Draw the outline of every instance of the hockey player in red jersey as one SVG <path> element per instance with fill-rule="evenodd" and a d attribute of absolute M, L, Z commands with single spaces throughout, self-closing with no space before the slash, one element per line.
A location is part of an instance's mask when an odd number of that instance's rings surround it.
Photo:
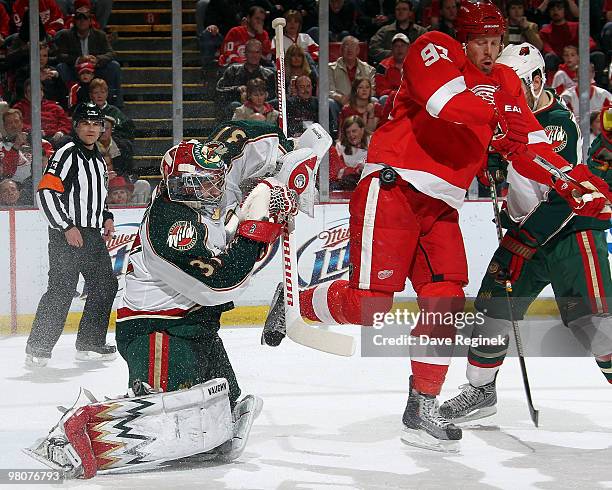
<path fill-rule="evenodd" d="M 506 157 L 517 171 L 530 179 L 556 187 L 578 214 L 598 215 L 605 205 L 608 189 L 599 189 L 588 202 L 570 197 L 571 189 L 534 163 L 529 155 L 538 154 L 571 175 L 571 167 L 553 151 L 547 136 L 525 103 L 519 79 L 510 67 L 494 64 L 502 48 L 505 20 L 496 6 L 481 1 L 462 3 L 457 19 L 457 40 L 439 32 L 430 32 L 418 38 L 411 46 L 404 62 L 403 78 L 389 121 L 374 133 L 362 177 L 350 201 L 350 281 L 337 280 L 303 292 L 300 296 L 302 315 L 310 320 L 328 323 L 372 325 L 374 313 L 386 312 L 391 308 L 394 292 L 403 291 L 407 277 L 413 284 L 422 312 L 462 313 L 464 306 L 464 286 L 468 283 L 467 266 L 458 215 L 466 190 L 485 161 L 489 146 Z M 408 444 L 444 451 L 455 451 L 462 431 L 440 415 L 437 401 L 450 361 L 450 352 L 435 352 L 412 352 L 409 397 L 403 418 L 404 428 L 402 440 Z M 277 344 L 282 339 L 284 322 L 277 306 L 282 297 L 282 288 L 276 294 L 263 336 L 266 343 Z M 433 325 L 419 321 L 410 334 L 414 337 L 454 338 L 455 325 Z M 436 315 L 421 315 L 431 320 Z"/>

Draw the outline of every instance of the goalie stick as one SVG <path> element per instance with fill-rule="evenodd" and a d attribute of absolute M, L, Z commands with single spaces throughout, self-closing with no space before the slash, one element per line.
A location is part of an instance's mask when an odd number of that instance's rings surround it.
<path fill-rule="evenodd" d="M 299 303 L 299 290 L 295 236 L 295 225 L 293 217 L 290 217 L 284 227 L 282 238 L 283 271 L 286 331 L 288 337 L 297 343 L 320 351 L 343 356 L 352 356 L 355 350 L 355 344 L 352 336 L 321 329 L 307 323 L 301 318 Z M 275 32 L 277 91 L 279 114 L 278 124 L 282 131 L 287 135 L 286 118 L 286 106 L 283 35 L 283 29 L 286 23 L 285 19 L 281 17 L 273 20 L 272 25 Z M 320 157 L 305 162 L 283 178 L 279 174 L 279 180 L 283 180 L 289 188 L 294 190 L 298 195 L 307 188 L 310 180 L 315 179 L 320 159 Z"/>
<path fill-rule="evenodd" d="M 505 289 L 510 321 L 512 325 L 520 366 L 530 417 L 535 426 L 538 427 L 539 421 L 539 411 L 534 407 L 531 392 L 520 331 L 518 323 L 514 317 L 511 294 L 512 290 L 512 286 L 510 280 L 506 280 Z M 493 205 L 494 215 L 498 241 L 501 244 L 503 237 L 503 232 L 500 219 L 500 212 L 498 206 L 498 197 L 494 179 L 487 169 L 486 176 L 490 184 L 489 187 L 490 197 Z"/>

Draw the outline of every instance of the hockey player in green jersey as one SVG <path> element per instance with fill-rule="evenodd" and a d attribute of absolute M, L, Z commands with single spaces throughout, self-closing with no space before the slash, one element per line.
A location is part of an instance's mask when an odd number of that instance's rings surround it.
<path fill-rule="evenodd" d="M 612 294 L 612 285 L 605 232 L 610 226 L 610 210 L 595 217 L 575 216 L 563 198 L 550 188 L 522 177 L 511 166 L 506 169 L 499 155 L 490 155 L 487 169 L 497 182 L 502 181 L 506 173 L 509 186 L 506 203 L 501 213 L 502 224 L 507 231 L 499 247 L 494 254 L 481 285 L 474 307 L 484 315 L 484 324 L 475 326 L 471 339 L 505 339 L 503 345 L 481 342 L 476 348 L 473 343 L 468 352 L 467 376 L 469 383 L 463 386 L 461 393 L 442 404 L 440 413 L 456 423 L 482 418 L 496 413 L 496 399 L 495 378 L 507 352 L 509 332 L 511 328 L 505 284 L 509 278 L 512 285 L 512 300 L 514 320 L 521 320 L 530 305 L 547 285 L 552 285 L 562 320 L 580 342 L 591 351 L 607 380 L 612 382 L 611 356 L 612 350 L 612 319 L 609 314 L 608 301 Z M 545 78 L 544 61 L 538 50 L 528 43 L 506 47 L 496 62 L 511 66 L 522 80 L 525 99 L 547 134 L 529 134 L 530 138 L 549 138 L 557 152 L 573 167 L 579 165 L 582 153 L 581 134 L 572 113 L 558 101 L 552 91 L 544 90 Z M 612 176 L 601 172 L 589 161 L 590 170 L 609 184 Z"/>
<path fill-rule="evenodd" d="M 279 176 L 291 175 L 292 169 L 311 161 L 315 152 L 308 135 L 300 137 L 297 151 L 278 128 L 267 124 L 237 121 L 218 125 L 206 141 L 186 140 L 164 154 L 161 165 L 162 181 L 145 214 L 130 254 L 124 295 L 117 311 L 116 346 L 129 367 L 129 396 L 97 402 L 82 396 L 72 409 L 68 410 L 47 437 L 38 441 L 26 451 L 36 459 L 73 477 L 90 478 L 99 472 L 143 468 L 194 455 L 201 459 L 233 460 L 240 456 L 246 444 L 252 423 L 262 408 L 262 401 L 253 395 L 241 396 L 240 388 L 219 333 L 221 314 L 233 308 L 233 302 L 246 286 L 257 262 L 265 256 L 267 248 L 280 236 L 284 222 L 298 211 L 298 197 L 285 184 L 272 177 L 262 178 L 244 200 L 239 186 L 247 179 L 260 178 L 281 166 Z"/>

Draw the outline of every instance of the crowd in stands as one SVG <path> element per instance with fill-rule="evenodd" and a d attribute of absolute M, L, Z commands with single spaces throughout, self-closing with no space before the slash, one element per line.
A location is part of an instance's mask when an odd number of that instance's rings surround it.
<path fill-rule="evenodd" d="M 329 84 L 329 106 L 330 128 L 336 142 L 330 153 L 330 189 L 344 191 L 353 188 L 361 171 L 371 133 L 387 120 L 395 94 L 400 86 L 404 59 L 411 42 L 428 31 L 437 30 L 456 37 L 454 25 L 460 3 L 455 0 L 330 0 L 328 12 L 330 37 Z M 324 96 L 318 89 L 318 30 L 314 0 L 230 2 L 198 0 L 198 32 L 204 65 L 219 64 L 219 76 L 216 93 L 219 119 L 231 116 L 235 119 L 276 120 L 276 102 L 272 20 L 281 15 L 287 20 L 284 39 L 288 129 L 291 136 L 299 136 L 306 126 L 318 120 L 318 97 Z M 578 65 L 578 6 L 574 0 L 496 0 L 498 5 L 506 15 L 508 25 L 503 44 L 531 43 L 541 51 L 545 60 L 547 85 L 578 115 L 577 69 Z M 592 139 L 597 133 L 597 115 L 605 101 L 612 100 L 608 87 L 612 49 L 612 0 L 591 3 L 590 37 Z M 218 40 L 213 45 L 209 42 L 213 36 Z"/>
<path fill-rule="evenodd" d="M 135 194 L 133 180 L 137 179 L 133 167 L 135 129 L 133 121 L 122 111 L 121 69 L 110 43 L 110 34 L 106 28 L 112 9 L 112 0 L 39 0 L 39 14 L 41 103 L 41 120 L 43 155 L 42 167 L 45 167 L 54 150 L 65 144 L 72 130 L 71 114 L 80 103 L 93 102 L 101 109 L 105 119 L 105 129 L 96 145 L 107 162 L 109 182 L 121 187 L 128 199 L 118 198 L 113 203 L 137 202 L 144 203 L 150 190 L 141 188 Z M 0 73 L 0 206 L 33 205 L 31 118 L 32 99 L 30 61 L 28 0 L 0 0 L 0 43 L 5 55 Z"/>
<path fill-rule="evenodd" d="M 331 153 L 330 188 L 350 191 L 359 175 L 371 133 L 387 120 L 400 83 L 404 59 L 412 41 L 434 29 L 455 37 L 454 23 L 460 3 L 456 0 L 330 0 L 328 13 L 330 37 L 329 94 L 320 94 L 318 66 L 319 52 L 318 6 L 315 0 L 196 0 L 197 37 L 203 66 L 217 74 L 215 85 L 215 115 L 218 120 L 243 119 L 276 122 L 278 118 L 274 43 L 273 18 L 285 17 L 284 39 L 288 134 L 295 138 L 318 119 L 318 99 L 328 98 L 331 133 L 336 141 Z M 105 111 L 106 128 L 97 145 L 108 162 L 111 178 L 127 194 L 131 193 L 134 146 L 134 124 L 122 111 L 121 69 L 105 28 L 112 8 L 112 0 L 39 0 L 41 52 L 40 69 L 43 136 L 50 148 L 58 148 L 71 128 L 70 115 L 76 105 L 90 99 Z M 508 19 L 504 44 L 531 43 L 542 51 L 546 64 L 546 83 L 577 115 L 578 111 L 578 7 L 575 0 L 495 0 Z M 7 54 L 0 86 L 5 112 L 0 149 L 1 177 L 24 187 L 20 162 L 28 146 L 31 100 L 29 54 L 28 0 L 0 0 L 0 39 Z M 612 45 L 612 0 L 591 2 L 590 38 L 592 138 L 598 133 L 596 114 L 612 96 L 608 91 Z M 17 121 L 23 128 L 9 135 Z"/>

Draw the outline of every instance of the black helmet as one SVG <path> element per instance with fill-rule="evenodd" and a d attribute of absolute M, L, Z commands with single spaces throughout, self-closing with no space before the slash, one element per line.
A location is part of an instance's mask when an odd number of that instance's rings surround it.
<path fill-rule="evenodd" d="M 79 104 L 75 109 L 72 118 L 75 129 L 80 121 L 85 120 L 94 121 L 99 123 L 103 128 L 104 124 L 104 117 L 101 111 L 97 105 L 90 102 Z"/>

